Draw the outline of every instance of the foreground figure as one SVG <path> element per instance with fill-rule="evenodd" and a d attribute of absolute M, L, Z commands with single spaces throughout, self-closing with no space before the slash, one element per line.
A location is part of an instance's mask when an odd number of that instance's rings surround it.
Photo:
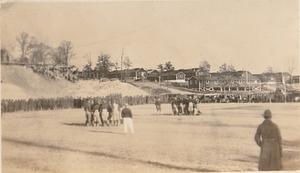
<path fill-rule="evenodd" d="M 128 128 L 133 135 L 134 132 L 132 117 L 132 111 L 128 108 L 128 104 L 125 104 L 125 106 L 121 113 L 122 119 L 123 117 L 124 129 L 124 130 L 126 134 L 128 130 Z"/>
<path fill-rule="evenodd" d="M 281 136 L 280 131 L 277 125 L 271 121 L 272 115 L 271 111 L 266 109 L 263 115 L 265 119 L 262 124 L 258 125 L 257 131 L 255 135 L 255 140 L 257 144 L 257 145 L 261 147 L 258 170 L 262 171 L 281 170 L 282 168 L 282 164 L 281 159 L 282 155 Z"/>

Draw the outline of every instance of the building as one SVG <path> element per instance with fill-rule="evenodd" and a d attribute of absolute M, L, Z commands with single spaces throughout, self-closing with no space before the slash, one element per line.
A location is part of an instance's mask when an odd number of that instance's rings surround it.
<path fill-rule="evenodd" d="M 154 82 L 155 81 L 159 81 L 160 76 L 160 72 L 157 70 L 147 70 L 146 72 L 146 76 L 147 80 Z"/>
<path fill-rule="evenodd" d="M 292 76 L 289 73 L 285 72 L 279 72 L 275 73 L 269 73 L 255 74 L 253 75 L 260 79 L 262 83 L 267 84 L 278 84 L 291 83 Z"/>
<path fill-rule="evenodd" d="M 97 71 L 92 69 L 91 66 L 85 66 L 81 72 L 79 70 L 78 75 L 78 77 L 81 79 L 87 80 L 90 79 L 97 79 L 97 73 L 98 75 Z"/>
<path fill-rule="evenodd" d="M 141 68 L 133 68 L 135 69 L 118 70 L 113 71 L 108 73 L 107 77 L 110 78 L 116 78 L 121 80 L 125 79 L 123 80 L 142 80 L 146 79 L 147 75 L 146 75 L 147 73 L 145 69 Z"/>
<path fill-rule="evenodd" d="M 177 71 L 181 72 L 185 74 L 184 76 L 186 80 L 191 77 L 194 76 L 199 76 L 200 72 L 201 73 L 198 68 L 193 68 L 189 69 L 181 69 Z"/>
<path fill-rule="evenodd" d="M 179 72 L 176 70 L 171 70 L 173 71 L 169 71 L 161 72 L 160 75 L 160 81 L 175 81 L 177 79 L 176 74 Z"/>
<path fill-rule="evenodd" d="M 260 79 L 251 74 L 250 72 L 246 71 L 238 71 L 234 72 L 214 73 L 204 74 L 200 74 L 196 76 L 193 76 L 188 79 L 188 85 L 190 89 L 192 89 L 200 91 L 244 91 L 261 90 L 261 83 Z"/>
<path fill-rule="evenodd" d="M 121 79 L 124 73 L 124 70 L 120 71 L 122 70 L 116 70 L 109 72 L 107 75 L 108 78 L 112 78 Z"/>
<path fill-rule="evenodd" d="M 199 72 L 197 68 L 193 68 L 191 69 L 183 69 L 175 70 L 164 72 L 161 73 L 160 78 L 161 76 L 161 81 L 176 83 L 185 83 L 190 77 L 195 76 L 199 74 Z"/>
<path fill-rule="evenodd" d="M 292 76 L 292 84 L 299 84 L 300 82 L 300 75 L 295 75 L 297 76 Z"/>

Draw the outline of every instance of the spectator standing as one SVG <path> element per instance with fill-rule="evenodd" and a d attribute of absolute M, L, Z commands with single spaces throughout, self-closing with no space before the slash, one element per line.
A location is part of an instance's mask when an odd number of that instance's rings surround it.
<path fill-rule="evenodd" d="M 260 148 L 261 149 L 260 153 L 258 169 L 260 171 L 274 171 L 281 170 L 282 168 L 282 160 L 281 162 L 282 154 L 281 135 L 279 127 L 274 123 L 271 121 L 272 115 L 271 111 L 268 109 L 269 110 L 265 110 L 263 115 L 265 119 L 262 124 L 259 125 L 256 132 L 255 136 L 255 140 L 257 144 Z"/>

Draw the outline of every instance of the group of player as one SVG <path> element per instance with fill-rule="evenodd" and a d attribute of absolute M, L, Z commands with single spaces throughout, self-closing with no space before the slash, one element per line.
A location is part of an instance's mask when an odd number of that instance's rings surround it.
<path fill-rule="evenodd" d="M 201 113 L 201 112 L 198 106 L 199 101 L 196 97 L 196 99 L 191 98 L 193 97 L 186 98 L 174 97 L 171 101 L 171 105 L 173 114 L 176 115 L 200 115 Z"/>
<path fill-rule="evenodd" d="M 106 126 L 104 125 L 111 126 L 117 126 L 121 124 L 122 124 L 121 112 L 122 106 L 121 104 L 116 102 L 117 101 L 112 100 L 106 104 L 102 103 L 101 101 L 90 99 L 89 99 L 85 101 L 83 106 L 84 108 L 86 120 L 85 123 L 86 126 Z"/>
<path fill-rule="evenodd" d="M 179 97 L 175 97 L 171 99 L 171 106 L 173 114 L 174 115 L 200 115 L 201 113 L 198 106 L 199 101 L 197 98 L 187 97 L 189 98 L 182 97 L 184 98 Z M 155 100 L 155 104 L 157 112 L 161 113 L 161 102 L 159 97 L 156 97 Z"/>

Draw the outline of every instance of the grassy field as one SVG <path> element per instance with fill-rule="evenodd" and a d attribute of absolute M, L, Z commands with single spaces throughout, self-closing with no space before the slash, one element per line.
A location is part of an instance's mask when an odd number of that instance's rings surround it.
<path fill-rule="evenodd" d="M 283 162 L 285 170 L 295 170 L 300 169 L 300 104 L 281 104 L 204 104 L 200 105 L 203 114 L 199 116 L 175 116 L 171 115 L 170 105 L 163 105 L 161 115 L 156 114 L 154 105 L 133 106 L 135 135 L 123 135 L 123 127 L 83 127 L 84 117 L 83 110 L 75 109 L 66 110 L 31 112 L 23 112 L 2 114 L 2 165 L 4 173 L 33 172 L 77 173 L 122 172 L 189 172 L 222 171 L 257 171 L 257 165 L 259 150 L 254 141 L 254 134 L 258 125 L 263 121 L 261 114 L 265 108 L 270 108 L 273 112 L 273 121 L 277 123 L 281 129 L 283 140 Z"/>

